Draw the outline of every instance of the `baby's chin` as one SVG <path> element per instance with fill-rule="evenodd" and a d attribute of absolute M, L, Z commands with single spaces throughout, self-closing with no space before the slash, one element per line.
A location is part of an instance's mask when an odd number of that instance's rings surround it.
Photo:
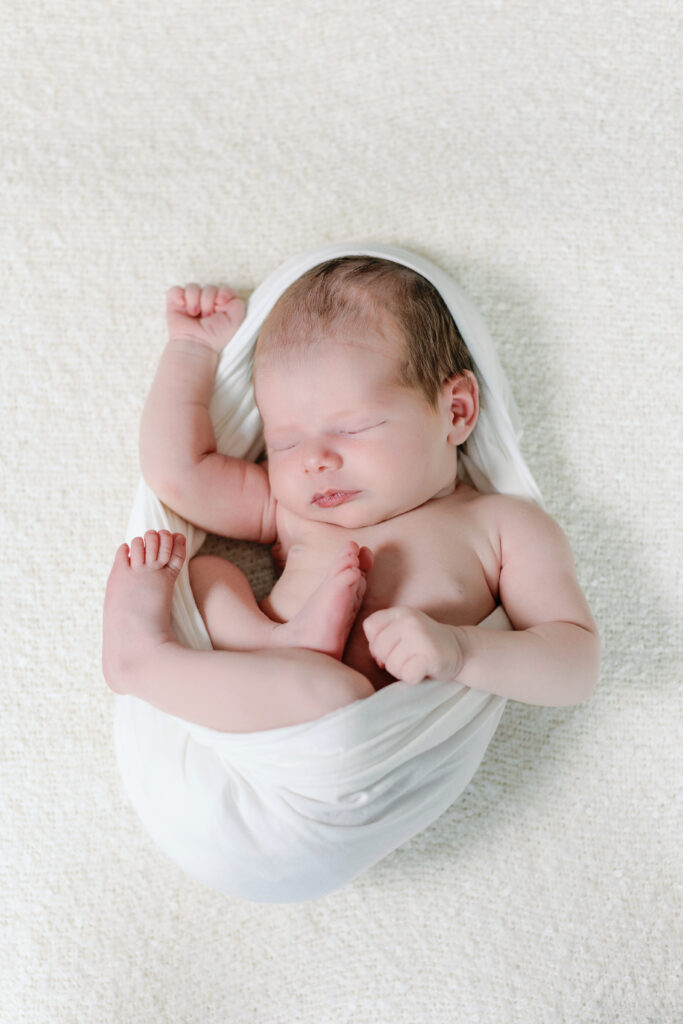
<path fill-rule="evenodd" d="M 360 499 L 356 499 L 332 508 L 321 508 L 315 505 L 306 506 L 302 509 L 290 509 L 290 511 L 309 522 L 314 522 L 351 530 L 358 530 L 374 527 L 412 511 L 427 501 L 411 504 L 380 507 L 370 507 Z"/>

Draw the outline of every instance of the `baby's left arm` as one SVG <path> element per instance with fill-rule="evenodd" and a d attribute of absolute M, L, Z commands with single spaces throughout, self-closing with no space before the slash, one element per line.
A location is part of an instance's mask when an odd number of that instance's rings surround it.
<path fill-rule="evenodd" d="M 572 551 L 560 526 L 545 512 L 530 502 L 504 498 L 496 503 L 494 514 L 501 543 L 501 567 L 499 583 L 499 598 L 515 632 L 488 631 L 474 627 L 461 627 L 460 638 L 463 650 L 463 667 L 457 680 L 477 690 L 487 690 L 526 703 L 554 706 L 577 704 L 589 698 L 595 690 L 599 670 L 600 640 L 596 625 L 576 577 Z"/>
<path fill-rule="evenodd" d="M 592 695 L 598 678 L 600 642 L 595 622 L 575 576 L 573 557 L 566 537 L 556 522 L 538 507 L 522 500 L 500 497 L 490 502 L 493 529 L 499 535 L 501 551 L 499 597 L 515 632 L 468 626 L 446 626 L 413 609 L 393 608 L 372 614 L 364 624 L 373 657 L 397 677 L 413 683 L 424 677 L 452 680 L 472 688 L 530 704 L 554 706 L 578 704 Z"/>

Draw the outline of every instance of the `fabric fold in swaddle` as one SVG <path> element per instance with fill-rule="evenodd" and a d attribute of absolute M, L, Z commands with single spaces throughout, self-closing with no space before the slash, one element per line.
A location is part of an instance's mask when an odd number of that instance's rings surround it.
<path fill-rule="evenodd" d="M 478 767 L 503 712 L 505 699 L 450 683 L 429 680 L 415 687 L 396 682 L 371 696 L 313 722 L 253 733 L 223 733 L 180 720 L 128 695 L 116 697 L 115 738 L 118 764 L 129 798 L 153 839 L 179 866 L 196 879 L 227 894 L 254 901 L 291 902 L 313 899 L 338 889 L 435 820 L 461 793 Z M 262 449 L 261 425 L 251 387 L 251 355 L 261 324 L 283 291 L 308 269 L 329 259 L 350 255 L 372 255 L 405 264 L 433 282 L 448 305 L 475 362 L 481 390 L 479 419 L 459 458 L 463 471 L 480 491 L 515 494 L 541 503 L 541 496 L 519 450 L 515 406 L 485 325 L 460 287 L 429 261 L 400 249 L 373 244 L 330 245 L 296 257 L 277 269 L 250 297 L 245 320 L 221 356 L 210 410 L 220 451 L 253 460 Z M 165 528 L 187 534 L 189 558 L 196 554 L 207 536 L 162 504 L 141 480 L 129 523 L 128 540 L 149 530 Z M 197 650 L 212 647 L 192 595 L 186 563 L 175 586 L 172 623 L 180 642 Z M 482 624 L 497 629 L 511 628 L 501 608 Z"/>

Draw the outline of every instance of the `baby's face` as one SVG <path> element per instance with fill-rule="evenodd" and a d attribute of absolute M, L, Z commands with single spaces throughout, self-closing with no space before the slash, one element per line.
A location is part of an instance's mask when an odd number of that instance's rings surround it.
<path fill-rule="evenodd" d="M 373 525 L 420 506 L 432 498 L 452 493 L 456 484 L 457 450 L 448 439 L 450 420 L 447 401 L 440 399 L 438 409 L 432 408 L 421 393 L 398 382 L 404 344 L 398 326 L 387 315 L 379 329 L 371 326 L 339 332 L 297 354 L 266 357 L 255 374 L 255 393 L 264 426 L 270 483 L 274 497 L 286 508 L 304 518 L 354 528 Z"/>

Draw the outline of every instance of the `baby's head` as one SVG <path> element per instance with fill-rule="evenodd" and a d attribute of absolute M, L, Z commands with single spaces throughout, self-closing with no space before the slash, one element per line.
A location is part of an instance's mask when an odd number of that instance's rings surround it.
<path fill-rule="evenodd" d="M 434 407 L 443 382 L 453 376 L 475 371 L 471 356 L 441 295 L 431 282 L 404 265 L 377 257 L 349 256 L 330 260 L 313 268 L 300 277 L 283 293 L 264 323 L 255 350 L 255 371 L 269 358 L 297 354 L 308 358 L 312 346 L 340 331 L 362 331 L 364 327 L 384 317 L 393 319 L 403 339 L 404 348 L 399 369 L 401 384 L 421 390 L 428 403 Z"/>
<path fill-rule="evenodd" d="M 377 258 L 357 256 L 331 260 L 308 271 L 283 293 L 264 323 L 254 353 L 254 384 L 268 450 L 271 487 L 279 501 L 305 517 L 356 527 L 383 521 L 455 489 L 458 447 L 473 429 L 478 411 L 478 391 L 470 354 L 439 292 L 428 280 L 401 264 Z"/>

